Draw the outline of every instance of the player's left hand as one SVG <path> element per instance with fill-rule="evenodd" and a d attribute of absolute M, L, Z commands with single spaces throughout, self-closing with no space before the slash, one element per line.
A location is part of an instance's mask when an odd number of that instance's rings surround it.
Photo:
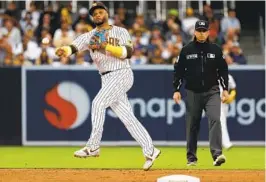
<path fill-rule="evenodd" d="M 105 48 L 107 44 L 108 36 L 108 32 L 107 30 L 103 30 L 101 31 L 96 31 L 94 35 L 92 36 L 89 44 L 89 48 L 93 50 L 105 49 Z"/>
<path fill-rule="evenodd" d="M 225 90 L 222 92 L 222 96 L 221 100 L 224 104 L 229 98 L 229 94 L 227 90 Z"/>

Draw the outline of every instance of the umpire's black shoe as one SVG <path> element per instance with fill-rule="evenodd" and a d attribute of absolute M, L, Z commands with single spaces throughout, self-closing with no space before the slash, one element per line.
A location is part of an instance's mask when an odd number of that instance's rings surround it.
<path fill-rule="evenodd" d="M 223 155 L 219 155 L 215 160 L 213 163 L 214 166 L 220 166 L 224 163 L 226 162 L 226 157 Z"/>
<path fill-rule="evenodd" d="M 189 161 L 187 162 L 187 166 L 196 166 L 197 165 L 197 161 L 196 160 L 194 161 Z"/>

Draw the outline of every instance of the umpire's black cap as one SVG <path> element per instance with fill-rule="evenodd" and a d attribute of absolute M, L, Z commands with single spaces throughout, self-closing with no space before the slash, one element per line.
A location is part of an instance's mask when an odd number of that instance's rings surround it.
<path fill-rule="evenodd" d="M 209 28 L 209 23 L 207 21 L 203 20 L 198 20 L 195 24 L 195 30 L 203 30 L 201 29 L 208 30 Z"/>
<path fill-rule="evenodd" d="M 93 14 L 93 11 L 96 9 L 105 9 L 108 13 L 108 8 L 101 2 L 94 2 L 92 5 L 92 6 L 89 11 L 89 13 L 92 17 Z"/>

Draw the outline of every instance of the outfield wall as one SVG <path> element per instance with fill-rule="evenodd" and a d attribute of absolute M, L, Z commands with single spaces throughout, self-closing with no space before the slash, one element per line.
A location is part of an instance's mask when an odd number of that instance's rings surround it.
<path fill-rule="evenodd" d="M 21 133 L 21 125 L 22 121 L 21 108 L 21 68 L 0 68 L 0 104 L 0 145 L 21 145 L 22 140 L 21 139 L 22 134 Z"/>
<path fill-rule="evenodd" d="M 90 107 L 93 99 L 100 88 L 100 76 L 94 67 L 87 68 L 76 66 L 55 67 L 45 66 L 40 66 L 36 67 L 23 67 L 22 72 L 22 139 L 23 145 L 83 145 L 89 136 L 91 130 L 90 115 Z M 128 95 L 134 111 L 136 115 L 147 129 L 150 134 L 157 145 L 185 145 L 185 105 L 182 101 L 180 105 L 173 104 L 172 95 L 173 66 L 152 65 L 148 66 L 134 66 L 135 83 Z M 265 139 L 265 70 L 264 66 L 248 66 L 234 67 L 230 68 L 230 72 L 237 82 L 237 100 L 230 105 L 228 120 L 229 134 L 236 145 L 264 145 Z M 136 145 L 124 126 L 111 110 L 108 109 L 106 113 L 106 119 L 102 141 L 102 145 Z M 208 145 L 208 127 L 205 115 L 201 125 L 200 140 L 199 145 Z M 184 89 L 181 95 L 185 98 Z"/>

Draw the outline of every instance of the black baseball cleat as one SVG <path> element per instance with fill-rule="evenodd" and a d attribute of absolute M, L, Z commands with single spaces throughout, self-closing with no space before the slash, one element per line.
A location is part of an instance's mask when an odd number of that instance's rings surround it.
<path fill-rule="evenodd" d="M 214 166 L 220 166 L 224 163 L 226 162 L 226 157 L 223 155 L 219 155 L 213 163 Z"/>
<path fill-rule="evenodd" d="M 197 161 L 188 161 L 187 164 L 187 166 L 196 166 L 197 165 Z"/>

